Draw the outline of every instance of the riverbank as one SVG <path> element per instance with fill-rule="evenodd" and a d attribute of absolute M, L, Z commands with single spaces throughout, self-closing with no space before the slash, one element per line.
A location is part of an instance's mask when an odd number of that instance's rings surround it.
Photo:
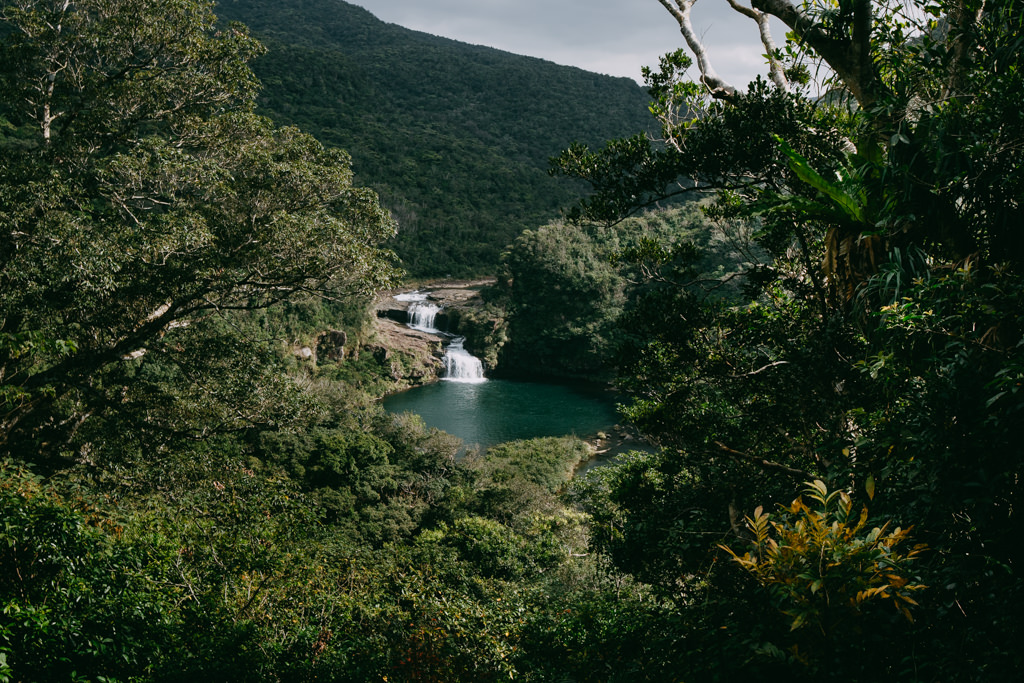
<path fill-rule="evenodd" d="M 612 457 L 633 450 L 647 450 L 654 448 L 649 444 L 633 429 L 616 423 L 610 430 L 599 432 L 592 436 L 583 439 L 593 450 L 595 457 Z"/>

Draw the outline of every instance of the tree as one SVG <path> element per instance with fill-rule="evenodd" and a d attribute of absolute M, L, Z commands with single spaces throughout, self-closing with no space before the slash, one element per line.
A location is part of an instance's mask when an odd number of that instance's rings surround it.
<path fill-rule="evenodd" d="M 502 350 L 504 364 L 523 372 L 550 372 L 583 377 L 602 370 L 614 335 L 614 322 L 621 306 L 623 286 L 607 259 L 595 246 L 594 240 L 580 227 L 556 224 L 525 231 L 503 255 L 504 280 L 510 297 L 509 326 L 510 344 Z"/>
<path fill-rule="evenodd" d="M 148 429 L 163 434 L 200 434 L 274 420 L 296 395 L 286 380 L 258 368 L 273 358 L 251 342 L 240 343 L 229 322 L 234 312 L 262 308 L 309 293 L 339 297 L 380 287 L 391 275 L 390 256 L 376 245 L 394 233 L 395 225 L 370 191 L 353 187 L 349 158 L 293 128 L 278 128 L 252 113 L 257 86 L 247 63 L 262 50 L 239 24 L 218 28 L 207 0 L 143 2 L 139 0 L 20 0 L 3 3 L 0 81 L 5 92 L 0 113 L 21 132 L 22 150 L 0 159 L 0 382 L 0 448 L 9 453 L 28 446 L 48 456 L 88 452 L 81 428 L 103 416 L 119 415 L 118 432 Z"/>
<path fill-rule="evenodd" d="M 883 670 L 920 681 L 941 676 L 983 681 L 1014 671 L 1021 663 L 1009 644 L 1020 632 L 1012 622 L 1024 594 L 1020 576 L 1019 523 L 1010 510 L 1021 495 L 1019 393 L 1022 341 L 1018 298 L 1024 255 L 1018 226 L 1024 187 L 1019 154 L 1024 118 L 1008 87 L 1021 88 L 1021 11 L 1017 3 L 794 4 L 755 0 L 755 8 L 783 19 L 794 31 L 782 56 L 820 59 L 835 72 L 834 91 L 813 101 L 797 87 L 755 81 L 745 93 L 712 83 L 701 64 L 701 82 L 686 83 L 689 59 L 678 51 L 647 74 L 662 140 L 615 141 L 601 152 L 575 147 L 561 156 L 561 171 L 591 181 L 596 192 L 582 204 L 581 215 L 611 220 L 676 193 L 715 193 L 714 219 L 755 221 L 760 243 L 774 258 L 770 265 L 749 270 L 745 299 L 717 309 L 678 291 L 663 291 L 634 308 L 623 384 L 633 395 L 628 414 L 663 445 L 661 452 L 630 459 L 579 490 L 594 519 L 595 545 L 685 607 L 700 589 L 734 629 L 734 615 L 764 604 L 760 591 L 722 569 L 719 552 L 700 552 L 716 539 L 731 546 L 746 535 L 738 510 L 786 503 L 804 480 L 819 480 L 849 496 L 870 480 L 879 484 L 872 512 L 901 525 L 915 524 L 914 538 L 930 548 L 915 558 L 921 605 L 908 607 L 916 622 L 883 619 L 874 639 L 820 640 L 821 651 L 843 651 L 845 664 L 827 673 L 849 678 L 881 642 L 930 642 L 936 645 L 880 660 Z M 764 623 L 740 620 L 752 652 L 763 654 Z"/>
<path fill-rule="evenodd" d="M 797 5 L 787 0 L 752 0 L 749 7 L 735 0 L 726 0 L 732 9 L 756 22 L 772 80 L 782 91 L 790 88 L 790 75 L 802 73 L 797 69 L 788 74 L 783 60 L 784 54 L 776 45 L 771 35 L 769 17 L 780 19 L 792 32 L 786 39 L 790 57 L 801 52 L 822 61 L 836 74 L 850 94 L 862 108 L 869 109 L 890 92 L 883 78 L 884 65 L 872 58 L 888 36 L 874 20 L 880 14 L 898 34 L 900 22 L 911 18 L 913 4 L 895 2 L 873 3 L 869 0 L 844 0 L 838 3 L 805 3 Z M 677 22 L 689 48 L 696 58 L 702 84 L 716 96 L 725 99 L 736 99 L 738 89 L 721 79 L 714 71 L 708 52 L 693 27 L 691 17 L 695 0 L 658 0 Z M 966 16 L 967 7 L 960 6 L 953 10 Z M 884 49 L 894 49 L 896 43 L 884 43 Z"/>
<path fill-rule="evenodd" d="M 797 7 L 786 0 L 758 0 L 750 10 L 779 18 L 792 29 L 784 49 L 767 51 L 775 85 L 752 84 L 746 93 L 716 77 L 704 45 L 693 44 L 700 72 L 696 83 L 688 83 L 689 57 L 681 50 L 662 59 L 659 70 L 644 70 L 662 132 L 658 144 L 639 138 L 615 141 L 598 154 L 578 146 L 562 154 L 560 171 L 591 181 L 596 191 L 584 207 L 591 217 L 612 219 L 675 194 L 725 189 L 738 193 L 760 216 L 787 203 L 778 196 L 825 200 L 818 208 L 829 212 L 850 201 L 870 209 L 837 226 L 824 247 L 838 268 L 825 275 L 836 280 L 837 290 L 850 291 L 841 273 L 859 271 L 858 261 L 881 262 L 887 249 L 915 244 L 946 257 L 963 258 L 976 252 L 996 261 L 1024 262 L 1024 242 L 1014 228 L 1020 214 L 1021 173 L 1011 151 L 1023 119 L 1008 88 L 1019 86 L 1020 11 L 1013 2 L 870 3 L 865 0 Z M 809 60 L 817 61 L 831 77 L 829 94 L 815 102 L 804 96 L 797 75 Z M 660 0 L 688 32 L 693 3 Z M 758 115 L 759 130 L 739 128 L 745 112 Z M 842 192 L 827 191 L 821 180 L 840 174 Z M 786 157 L 772 136 L 780 136 L 798 155 Z M 783 84 L 776 76 L 780 60 L 794 77 Z M 788 95 L 804 106 L 796 119 L 791 118 Z M 819 179 L 811 183 L 807 170 L 813 170 Z"/>

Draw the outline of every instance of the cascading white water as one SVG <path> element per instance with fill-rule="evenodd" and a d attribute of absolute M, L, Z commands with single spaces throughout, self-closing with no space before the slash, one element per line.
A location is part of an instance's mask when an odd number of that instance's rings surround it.
<path fill-rule="evenodd" d="M 435 333 L 439 332 L 435 326 L 436 317 L 441 307 L 435 304 L 424 301 L 413 301 L 407 310 L 409 328 L 410 327 L 417 330 L 431 333 Z"/>
<path fill-rule="evenodd" d="M 406 292 L 392 296 L 397 301 L 407 302 L 420 301 L 424 301 L 429 297 L 429 292 L 422 292 L 418 290 L 410 292 Z"/>
<path fill-rule="evenodd" d="M 464 337 L 455 337 L 445 346 L 445 353 L 442 359 L 444 367 L 442 379 L 447 381 L 467 383 L 478 383 L 487 381 L 484 376 L 482 362 L 464 349 Z M 417 291 L 394 295 L 395 300 L 409 303 L 407 310 L 407 325 L 413 329 L 446 337 L 451 336 L 435 328 L 436 315 L 441 311 L 442 307 L 428 301 L 431 292 Z"/>
<path fill-rule="evenodd" d="M 440 378 L 447 381 L 469 383 L 478 383 L 485 382 L 482 363 L 479 359 L 473 356 L 463 349 L 464 337 L 456 337 L 447 345 L 443 359 L 444 367 L 444 375 Z"/>
<path fill-rule="evenodd" d="M 424 301 L 429 297 L 429 292 L 422 292 L 418 290 L 413 290 L 415 291 L 401 293 L 393 296 L 396 301 L 407 302 L 420 301 Z"/>

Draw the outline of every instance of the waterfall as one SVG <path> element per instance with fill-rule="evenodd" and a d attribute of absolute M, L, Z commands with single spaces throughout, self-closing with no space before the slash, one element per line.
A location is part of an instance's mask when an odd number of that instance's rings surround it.
<path fill-rule="evenodd" d="M 407 317 L 407 324 L 410 328 L 429 333 L 437 334 L 441 331 L 435 328 L 435 319 L 442 307 L 428 301 L 431 292 L 415 290 L 411 292 L 407 292 L 392 296 L 397 301 L 410 303 L 406 309 Z"/>
<path fill-rule="evenodd" d="M 443 359 L 444 367 L 444 375 L 440 378 L 447 381 L 469 383 L 479 383 L 487 381 L 483 373 L 483 367 L 481 361 L 463 349 L 464 337 L 456 337 L 447 345 Z"/>
<path fill-rule="evenodd" d="M 407 325 L 413 329 L 452 339 L 446 346 L 443 358 L 444 371 L 441 379 L 454 382 L 471 383 L 485 382 L 482 362 L 463 349 L 464 337 L 454 337 L 435 328 L 435 320 L 442 307 L 428 301 L 431 292 L 418 290 L 393 296 L 396 301 L 408 302 L 407 315 Z"/>
<path fill-rule="evenodd" d="M 407 310 L 409 327 L 421 331 L 432 333 L 436 333 L 440 331 L 435 328 L 435 321 L 437 313 L 441 310 L 440 306 L 424 301 L 417 300 L 412 302 Z"/>

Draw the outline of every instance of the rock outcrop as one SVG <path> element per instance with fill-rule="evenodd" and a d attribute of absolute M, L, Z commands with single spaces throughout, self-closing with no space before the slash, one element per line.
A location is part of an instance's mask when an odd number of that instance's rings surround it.
<path fill-rule="evenodd" d="M 348 340 L 346 332 L 342 330 L 329 330 L 320 334 L 317 340 L 316 351 L 316 356 L 319 361 L 326 361 L 341 362 L 345 357 L 345 346 Z"/>
<path fill-rule="evenodd" d="M 390 375 L 393 380 L 411 385 L 421 384 L 436 380 L 443 366 L 441 359 L 443 352 L 441 338 L 436 335 L 412 329 L 393 320 L 383 318 L 378 320 L 377 328 L 378 344 L 368 348 L 382 364 L 390 363 Z"/>
<path fill-rule="evenodd" d="M 480 289 L 493 284 L 495 279 L 483 279 L 474 281 L 456 282 L 447 281 L 421 286 L 418 291 L 426 293 L 426 300 L 442 308 L 435 320 L 435 325 L 439 329 L 461 334 L 455 330 L 448 330 L 450 319 L 449 313 L 460 310 L 478 308 L 483 305 L 480 295 Z M 409 292 L 409 290 L 390 291 L 379 299 L 376 308 L 378 318 L 385 318 L 404 324 L 409 322 L 408 310 L 413 302 L 395 299 L 395 295 Z"/>

